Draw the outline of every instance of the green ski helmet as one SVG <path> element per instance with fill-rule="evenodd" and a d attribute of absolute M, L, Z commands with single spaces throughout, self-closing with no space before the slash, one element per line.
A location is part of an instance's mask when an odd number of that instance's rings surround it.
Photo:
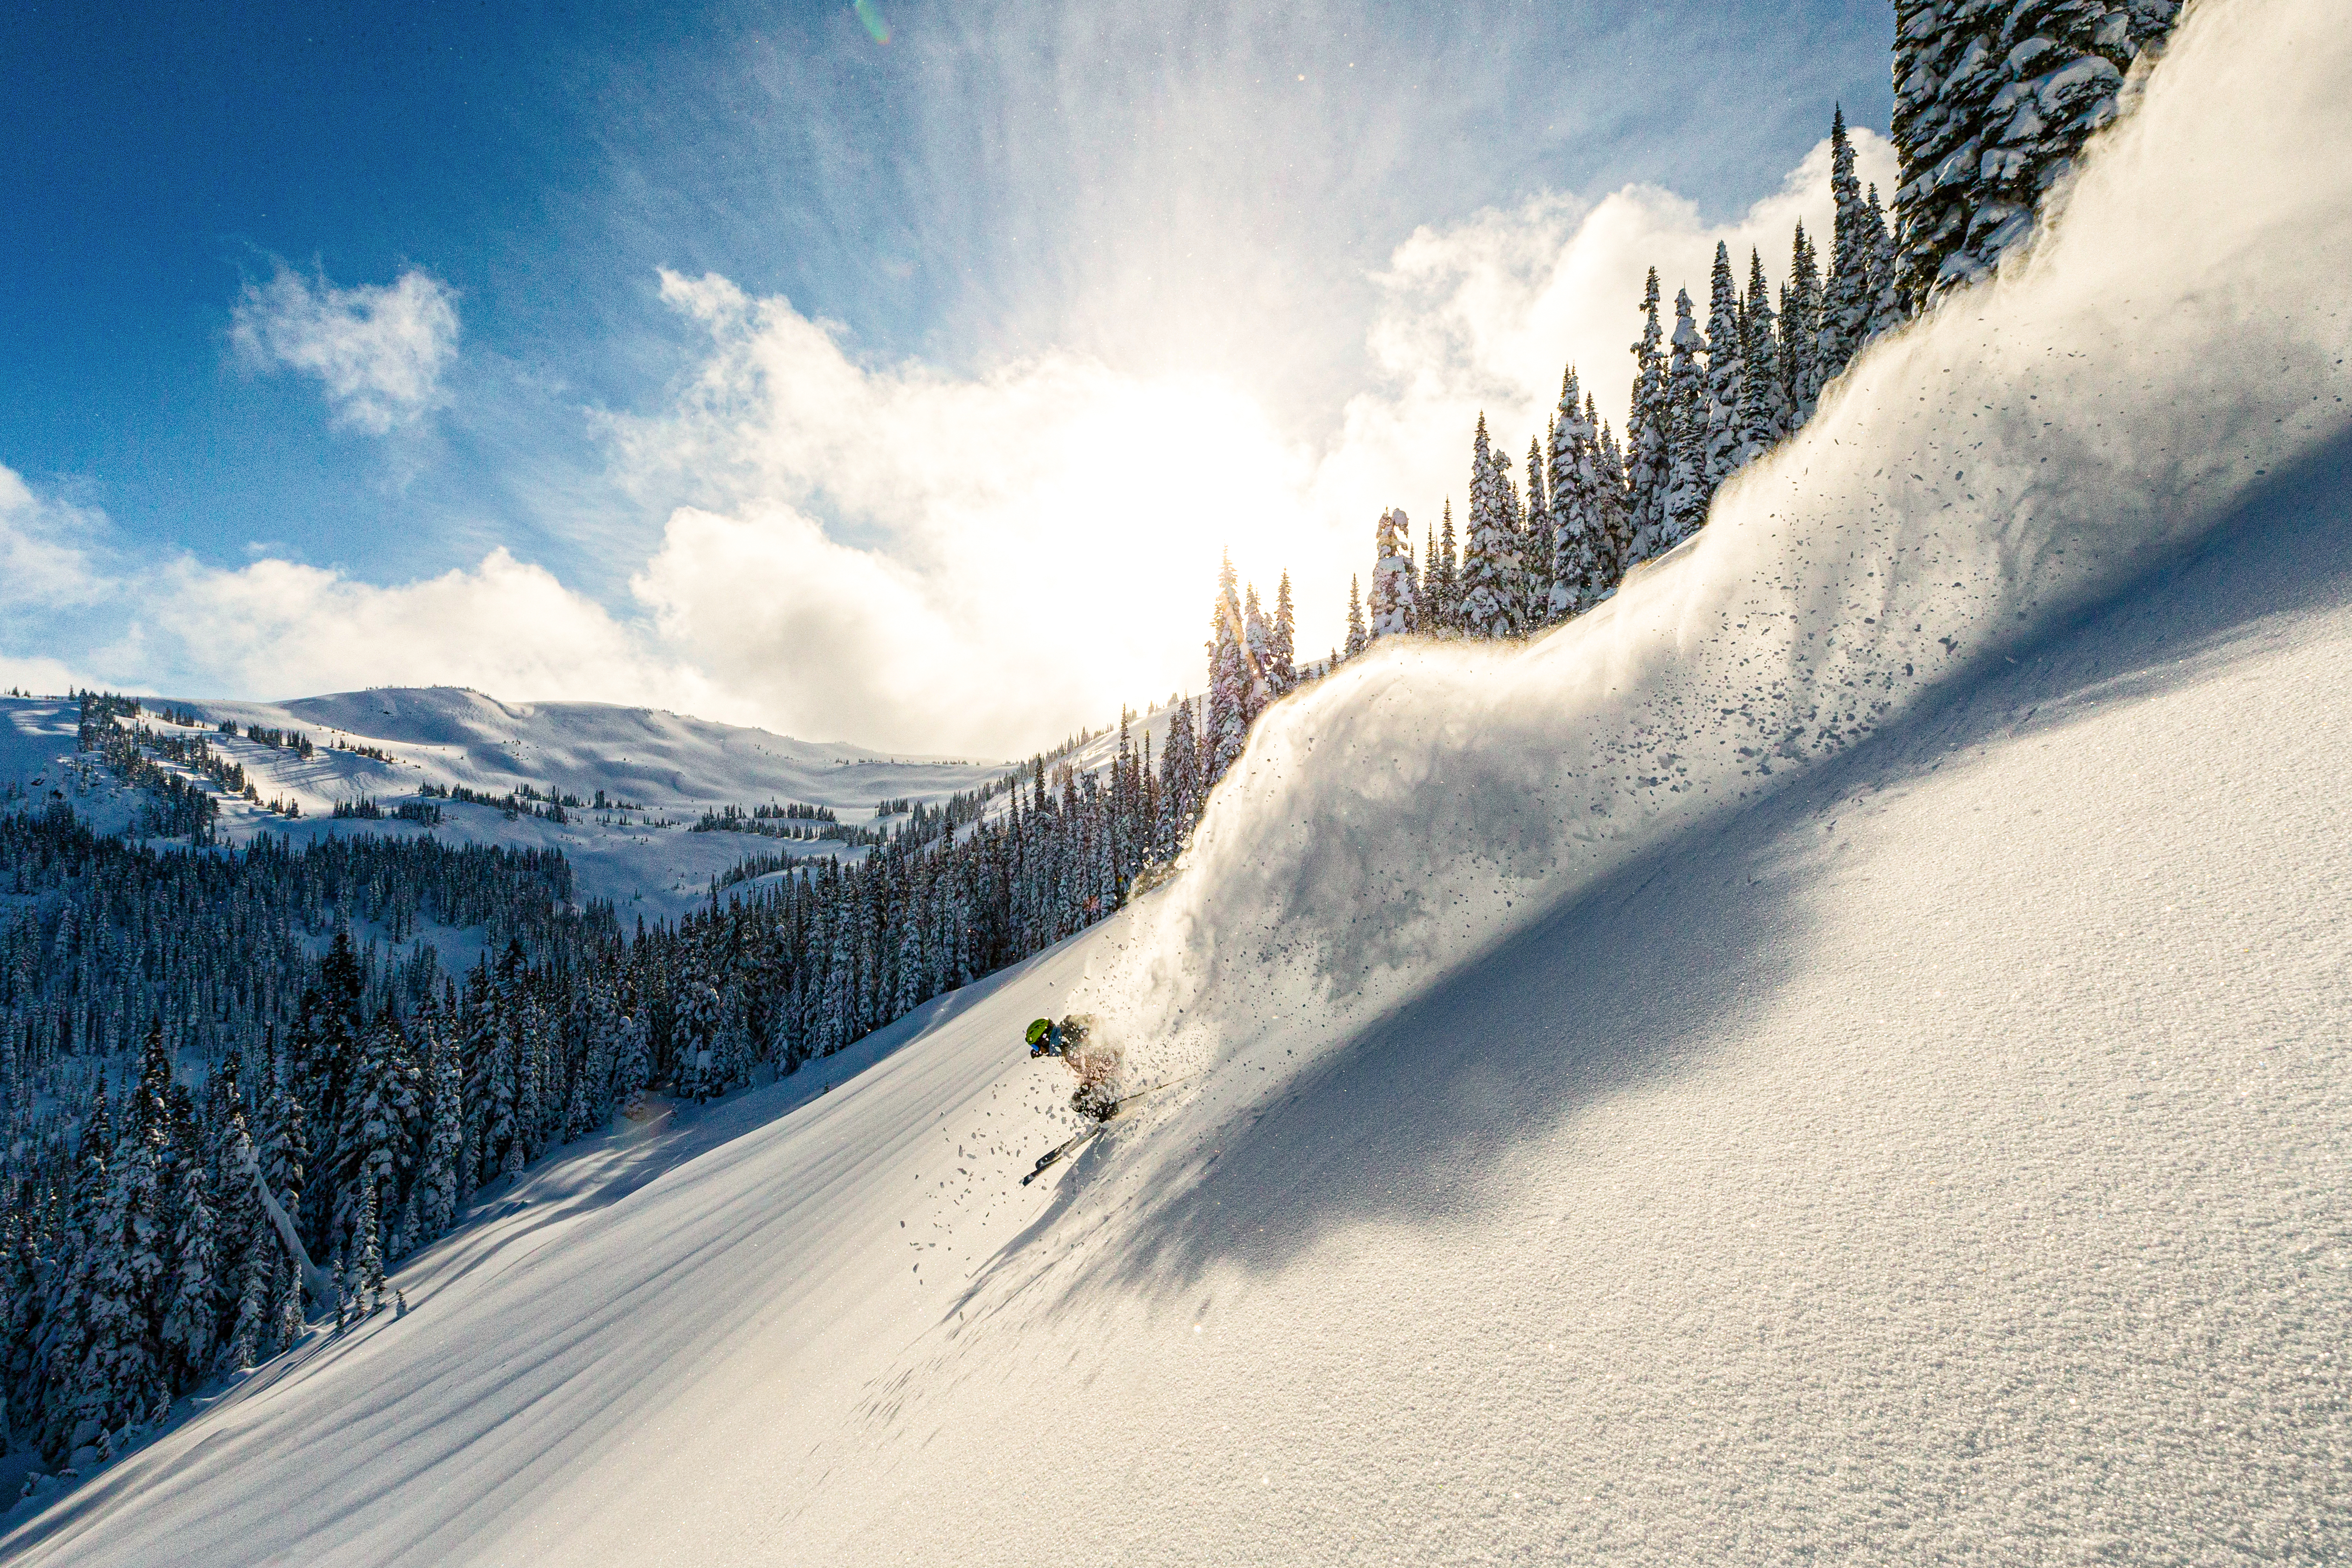
<path fill-rule="evenodd" d="M 1034 1020 L 1027 1028 L 1025 1037 L 1026 1043 L 1033 1047 L 1044 1041 L 1051 1032 L 1053 1026 L 1050 1018 L 1041 1017 Z"/>

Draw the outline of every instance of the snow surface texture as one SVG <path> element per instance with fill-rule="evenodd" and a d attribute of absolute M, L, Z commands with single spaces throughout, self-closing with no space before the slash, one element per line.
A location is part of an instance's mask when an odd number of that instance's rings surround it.
<path fill-rule="evenodd" d="M 1996 513 L 1923 478 L 1877 508 L 1832 461 L 1862 398 L 1850 391 L 1790 460 L 1866 499 L 1799 521 L 1726 511 L 1792 628 L 1725 620 L 1747 588 L 1706 543 L 1628 588 L 1612 619 L 1523 654 L 1387 654 L 1286 716 L 1214 809 L 1200 863 L 1139 909 L 862 1044 L 877 1065 L 812 1100 L 808 1075 L 565 1155 L 395 1276 L 415 1310 L 299 1350 L 16 1527 L 0 1550 L 25 1563 L 1478 1563 L 2338 1561 L 2352 1553 L 2345 1035 L 2352 845 L 2340 784 L 2352 766 L 2352 449 L 2326 342 L 2339 297 L 2297 268 L 2346 255 L 2345 106 L 2352 45 L 2320 0 L 2193 9 L 2147 108 L 2211 137 L 2139 146 L 2150 162 L 2210 151 L 2248 200 L 2234 209 L 2178 164 L 2143 205 L 2182 226 L 2139 236 L 2192 278 L 2233 257 L 2231 332 L 2171 291 L 2112 308 L 2107 339 L 2032 291 L 2072 287 L 2059 253 L 2002 308 L 2070 328 L 2069 349 L 2008 367 L 2068 412 L 1979 437 L 1968 416 L 2008 407 L 1977 367 L 1911 449 L 1969 450 L 1944 471 L 2022 476 Z M 1220 991 L 1155 990 L 1210 1074 L 1096 1141 L 1059 1180 L 1020 1188 L 1016 1174 L 1059 1133 L 1060 1073 L 1019 1053 L 1020 1024 L 1164 962 L 1171 934 L 1215 947 Z M 1426 904 L 1303 863 L 1273 815 L 1333 811 L 1361 866 L 1425 869 Z M 1397 977 L 1378 1016 L 1329 981 L 1342 932 L 1423 945 L 1435 978 Z M 1834 749 L 1815 737 L 1847 672 L 1892 675 L 1897 653 L 1942 684 L 1884 683 Z M 1764 789 L 1729 759 L 1804 710 L 1820 706 Z M 1552 839 L 1572 767 L 1617 837 Z M 1647 747 L 1684 757 L 1681 793 L 1597 770 Z M 1944 384 L 1935 345 L 1974 318 L 1895 346 L 1915 394 Z M 1236 987 L 1265 1005 L 1225 1042 L 1195 1017 Z M 1696 704 L 1744 657 L 1746 706 L 1700 726 Z M 1405 687 L 1471 713 L 1449 752 Z M 2082 471 L 2081 497 L 2018 456 L 2044 442 Z M 1559 649 L 1580 637 L 1611 673 L 1587 678 Z M 2294 184 L 2294 258 L 2276 235 Z M 1393 756 L 1394 796 L 1362 787 Z M 1908 570 L 1940 548 L 1952 575 Z"/>
<path fill-rule="evenodd" d="M 332 804 L 370 795 L 383 804 L 412 797 L 425 782 L 504 795 L 523 784 L 593 799 L 596 791 L 650 809 L 603 814 L 580 809 L 562 826 L 465 802 L 445 802 L 442 839 L 562 850 L 572 863 L 580 894 L 613 900 L 623 915 L 673 916 L 706 898 L 709 879 L 760 853 L 854 859 L 861 853 L 830 841 L 801 842 L 685 831 L 705 808 L 798 801 L 834 807 L 845 826 L 872 825 L 877 801 L 906 797 L 932 805 L 1001 776 L 1006 763 L 892 757 L 844 742 L 814 743 L 661 711 L 594 703 L 510 703 L 459 688 L 373 689 L 279 703 L 168 700 L 207 719 L 308 733 L 317 748 L 310 759 L 242 738 L 208 734 L 215 751 L 244 766 L 262 797 L 297 800 L 306 815 L 292 821 L 229 798 L 222 800 L 221 837 L 240 844 L 263 832 L 308 838 L 340 833 L 418 834 L 423 828 L 392 820 L 332 820 Z M 37 802 L 58 788 L 102 830 L 119 830 L 132 819 L 138 798 L 90 760 L 74 768 L 77 709 L 58 700 L 0 699 L 0 791 L 14 781 Z M 330 746 L 333 741 L 389 752 L 390 763 Z"/>

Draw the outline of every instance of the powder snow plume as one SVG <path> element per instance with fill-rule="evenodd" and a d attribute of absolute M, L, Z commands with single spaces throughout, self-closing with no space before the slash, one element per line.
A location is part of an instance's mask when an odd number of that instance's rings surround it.
<path fill-rule="evenodd" d="M 1132 938 L 1108 945 L 1075 999 L 1127 1044 L 1142 1081 L 1279 1045 L 1303 1054 L 1381 1014 L 1651 847 L 1850 744 L 1945 681 L 2200 540 L 2235 501 L 2346 429 L 2352 254 L 2351 41 L 2337 0 L 2207 0 L 2192 7 L 2133 110 L 2090 148 L 2056 222 L 2000 276 L 1857 358 L 1801 434 L 1724 488 L 1704 532 L 1591 614 L 1523 648 L 1394 643 L 1267 714 L 1211 805 L 1181 878 L 1139 908 Z"/>

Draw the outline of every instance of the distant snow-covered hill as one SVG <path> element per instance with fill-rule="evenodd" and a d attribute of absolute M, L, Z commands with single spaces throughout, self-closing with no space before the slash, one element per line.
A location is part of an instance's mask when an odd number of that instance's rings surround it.
<path fill-rule="evenodd" d="M 224 796 L 220 835 L 233 844 L 264 832 L 304 838 L 341 832 L 424 832 L 402 821 L 332 819 L 333 805 L 369 796 L 386 805 L 417 795 L 420 785 L 457 786 L 501 797 L 520 788 L 627 803 L 627 809 L 570 811 L 565 824 L 460 801 L 443 802 L 442 838 L 562 851 L 574 864 L 581 895 L 610 899 L 627 914 L 672 914 L 706 893 L 710 878 L 762 851 L 853 855 L 840 845 L 687 831 L 706 809 L 795 802 L 831 808 L 845 825 L 871 824 L 883 799 L 934 804 L 1002 776 L 1006 764 L 982 760 L 896 756 L 845 742 L 811 742 L 657 710 L 591 703 L 511 703 L 461 688 L 372 689 L 279 702 L 156 698 L 148 706 L 191 711 L 203 721 L 207 743 L 244 769 L 261 797 L 299 803 L 298 819 Z M 136 798 L 88 759 L 76 757 L 76 705 L 58 699 L 0 698 L 0 796 L 68 801 L 105 829 L 130 822 Z M 247 726 L 308 735 L 311 755 L 244 738 Z M 236 736 L 217 731 L 222 721 L 237 725 Z"/>

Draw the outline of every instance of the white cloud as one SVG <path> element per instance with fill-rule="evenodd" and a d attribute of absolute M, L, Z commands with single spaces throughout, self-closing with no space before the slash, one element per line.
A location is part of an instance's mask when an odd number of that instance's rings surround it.
<path fill-rule="evenodd" d="M 1319 546 L 1297 500 L 1311 470 L 1308 456 L 1280 440 L 1265 411 L 1230 384 L 1196 376 L 1134 377 L 1085 355 L 1048 354 L 964 379 L 917 365 L 866 369 L 848 358 L 833 330 L 777 300 L 751 300 L 724 279 L 664 276 L 664 295 L 709 332 L 709 353 L 677 405 L 659 417 L 614 421 L 612 434 L 623 474 L 646 490 L 686 483 L 701 503 L 673 514 L 660 552 L 633 584 L 670 640 L 796 733 L 854 734 L 890 745 L 1013 751 L 1055 730 L 1197 681 L 1197 656 L 1218 549 L 1230 541 L 1271 592 L 1273 571 Z"/>
<path fill-rule="evenodd" d="M 333 287 L 321 279 L 317 285 L 282 267 L 266 285 L 247 284 L 235 309 L 229 338 L 240 361 L 257 371 L 289 367 L 320 380 L 337 424 L 378 436 L 414 422 L 440 400 L 440 377 L 455 353 L 459 325 L 453 289 L 420 269 L 410 268 L 387 286 Z"/>
<path fill-rule="evenodd" d="M 688 666 L 665 655 L 649 627 L 616 617 L 546 571 L 495 548 L 476 567 L 404 584 L 378 585 L 273 557 L 227 571 L 183 555 L 156 562 L 115 542 L 103 515 L 40 495 L 13 470 L 0 466 L 0 677 L 53 689 L 63 679 L 149 690 L 287 697 L 373 684 L 467 684 L 499 692 L 689 707 L 722 719 L 756 716 Z"/>
<path fill-rule="evenodd" d="M 17 473 L 0 466 L 0 605 L 11 607 L 67 607 L 94 603 L 109 591 L 101 571 L 91 556 L 91 546 L 100 543 L 105 523 L 97 513 L 35 494 Z"/>
<path fill-rule="evenodd" d="M 477 566 L 404 584 L 383 586 L 352 581 L 335 573 L 272 558 L 226 572 L 182 559 L 150 581 L 141 632 L 184 653 L 212 678 L 237 691 L 285 696 L 378 684 L 467 684 L 492 691 L 540 697 L 716 707 L 713 693 L 696 672 L 664 658 L 641 631 L 563 584 L 544 568 L 518 561 L 499 547 Z"/>

